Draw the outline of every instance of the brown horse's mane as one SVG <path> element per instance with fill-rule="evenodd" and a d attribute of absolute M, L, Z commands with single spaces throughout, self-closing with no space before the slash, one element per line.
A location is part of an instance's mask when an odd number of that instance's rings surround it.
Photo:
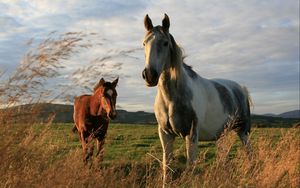
<path fill-rule="evenodd" d="M 102 86 L 98 83 L 97 83 L 93 90 L 95 93 L 96 91 L 97 90 Z"/>

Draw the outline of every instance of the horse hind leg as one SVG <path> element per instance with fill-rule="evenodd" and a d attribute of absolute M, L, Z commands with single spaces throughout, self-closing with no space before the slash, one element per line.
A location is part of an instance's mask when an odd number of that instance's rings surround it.
<path fill-rule="evenodd" d="M 85 135 L 83 131 L 78 134 L 80 134 L 80 138 L 82 146 L 83 158 L 84 165 L 85 164 L 87 164 L 88 157 L 87 152 L 87 144 Z"/>
<path fill-rule="evenodd" d="M 237 131 L 239 137 L 243 144 L 245 148 L 249 159 L 252 159 L 252 149 L 249 136 L 250 136 L 251 122 L 250 103 L 251 102 L 249 97 L 247 89 L 243 89 L 246 91 L 244 91 L 248 97 L 245 99 L 246 101 L 242 106 L 240 109 L 242 109 L 241 113 L 241 117 L 239 120 L 237 127 L 238 128 Z"/>
<path fill-rule="evenodd" d="M 248 158 L 251 159 L 252 159 L 252 153 L 253 153 L 251 144 L 250 139 L 250 121 L 246 121 L 248 122 L 244 123 L 240 126 L 238 131 L 237 132 L 238 135 L 242 143 L 246 150 Z"/>
<path fill-rule="evenodd" d="M 74 133 L 78 132 L 78 130 L 76 124 L 75 124 L 72 129 L 73 134 Z"/>
<path fill-rule="evenodd" d="M 247 148 L 251 146 L 249 135 L 249 133 L 242 132 L 238 132 L 238 135 L 244 147 L 245 146 Z"/>

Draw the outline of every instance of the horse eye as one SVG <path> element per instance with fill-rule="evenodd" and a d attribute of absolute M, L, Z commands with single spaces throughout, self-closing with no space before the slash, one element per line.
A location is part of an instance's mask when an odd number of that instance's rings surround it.
<path fill-rule="evenodd" d="M 145 46 L 145 42 L 143 42 L 143 46 Z"/>
<path fill-rule="evenodd" d="M 165 41 L 163 44 L 165 47 L 168 46 L 168 41 Z"/>

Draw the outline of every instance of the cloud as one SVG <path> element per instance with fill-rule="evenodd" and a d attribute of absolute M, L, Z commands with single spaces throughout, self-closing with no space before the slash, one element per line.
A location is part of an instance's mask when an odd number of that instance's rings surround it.
<path fill-rule="evenodd" d="M 116 70 L 115 74 L 121 75 L 119 87 L 119 98 L 118 103 L 124 108 L 132 111 L 139 110 L 151 111 L 156 93 L 156 88 L 146 88 L 141 77 L 141 71 L 144 66 L 144 57 L 141 43 L 144 33 L 143 18 L 145 14 L 149 14 L 155 26 L 161 23 L 163 13 L 167 13 L 171 21 L 170 31 L 178 42 L 184 49 L 187 56 L 186 63 L 192 65 L 201 76 L 208 78 L 218 77 L 234 80 L 247 86 L 255 104 L 254 113 L 278 113 L 299 108 L 299 2 L 291 0 L 283 1 L 228 1 L 209 1 L 201 0 L 183 1 L 178 0 L 156 1 L 122 1 L 118 0 L 88 1 L 76 0 L 72 1 L 46 0 L 19 1 L 1 1 L 0 6 L 0 42 L 0 68 L 12 70 L 28 48 L 25 44 L 30 38 L 37 38 L 36 42 L 42 40 L 49 32 L 54 31 L 60 33 L 74 31 L 95 32 L 100 34 L 95 40 L 103 44 L 82 52 L 78 56 L 66 62 L 69 64 L 62 74 L 69 74 L 82 66 L 87 66 L 93 59 L 113 55 L 106 63 L 123 63 L 122 69 Z M 129 53 L 120 52 L 136 49 Z M 66 85 L 71 84 L 66 80 Z"/>

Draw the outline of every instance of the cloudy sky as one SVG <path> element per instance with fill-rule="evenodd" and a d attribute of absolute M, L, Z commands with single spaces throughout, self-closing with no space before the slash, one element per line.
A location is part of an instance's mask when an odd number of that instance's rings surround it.
<path fill-rule="evenodd" d="M 142 1 L 132 0 L 128 1 L 118 0 L 71 0 L 67 1 L 57 0 L 0 0 L 0 69 L 5 70 L 8 74 L 16 67 L 22 57 L 28 50 L 26 42 L 32 38 L 42 40 L 52 31 L 59 33 L 77 31 L 98 33 L 97 38 L 103 45 L 89 49 L 77 57 L 68 62 L 68 65 L 60 82 L 67 82 L 68 74 L 77 68 L 88 66 L 90 61 L 110 53 L 119 54 L 107 59 L 106 64 L 122 63 L 122 68 L 117 70 L 110 70 L 116 75 L 120 75 L 118 104 L 121 108 L 132 111 L 140 110 L 147 111 L 152 111 L 157 88 L 147 88 L 141 77 L 141 72 L 144 66 L 144 57 L 142 47 L 142 41 L 144 34 L 143 17 L 148 13 L 155 25 L 161 24 L 164 12 L 169 15 L 171 22 L 170 31 L 181 46 L 187 56 L 186 63 L 192 65 L 195 71 L 203 77 L 232 79 L 248 87 L 255 105 L 253 111 L 258 114 L 269 113 L 279 113 L 291 110 L 299 109 L 299 0 L 253 0 L 249 1 L 213 0 L 176 0 L 156 1 L 152 0 Z M 56 88 L 56 83 L 52 83 L 52 87 Z"/>

